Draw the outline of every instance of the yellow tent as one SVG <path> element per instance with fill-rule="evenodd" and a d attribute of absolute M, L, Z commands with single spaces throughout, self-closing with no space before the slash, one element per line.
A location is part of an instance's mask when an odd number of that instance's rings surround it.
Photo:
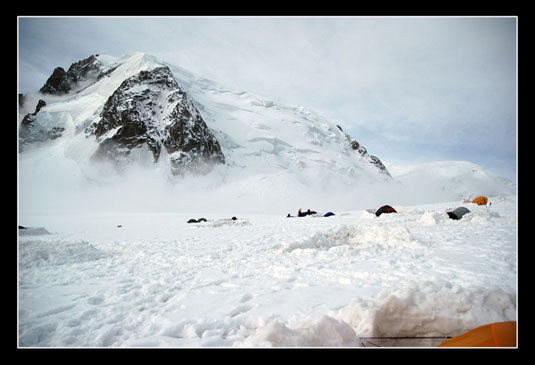
<path fill-rule="evenodd" d="M 488 198 L 484 196 L 480 196 L 476 198 L 471 202 L 474 203 L 475 203 L 479 205 L 486 205 L 488 202 Z"/>
<path fill-rule="evenodd" d="M 438 347 L 517 347 L 516 330 L 516 321 L 511 321 L 509 322 L 497 322 L 479 327 L 459 336 L 443 341 Z"/>

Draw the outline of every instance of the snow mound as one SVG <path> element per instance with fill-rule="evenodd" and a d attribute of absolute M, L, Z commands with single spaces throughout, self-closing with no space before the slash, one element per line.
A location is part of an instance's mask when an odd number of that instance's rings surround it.
<path fill-rule="evenodd" d="M 479 209 L 475 210 L 471 210 L 471 212 L 466 214 L 462 219 L 465 221 L 468 221 L 474 224 L 481 224 L 492 221 L 496 218 L 500 218 L 501 217 L 499 213 L 498 212 L 494 212 L 488 211 L 485 209 Z"/>
<path fill-rule="evenodd" d="M 324 232 L 317 232 L 310 236 L 297 241 L 283 244 L 281 246 L 281 251 L 291 252 L 298 249 L 322 249 L 327 250 L 333 247 L 347 245 L 351 247 L 376 248 L 414 248 L 421 247 L 421 243 L 415 238 L 407 227 L 400 225 L 385 225 L 369 225 L 353 227 L 344 225 L 330 229 Z"/>
<path fill-rule="evenodd" d="M 456 336 L 484 324 L 502 321 L 516 320 L 516 298 L 511 297 L 499 288 L 474 288 L 466 289 L 449 283 L 445 281 L 412 283 L 408 287 L 392 291 L 383 291 L 375 299 L 369 300 L 358 299 L 337 313 L 339 319 L 346 322 L 353 327 L 360 337 L 421 336 Z M 416 345 L 410 341 L 407 345 Z M 392 345 L 387 342 L 381 345 Z"/>
<path fill-rule="evenodd" d="M 419 223 L 424 226 L 430 226 L 448 223 L 450 219 L 447 214 L 448 213 L 444 210 L 439 210 L 441 211 L 429 211 L 425 212 L 419 220 Z"/>
<path fill-rule="evenodd" d="M 353 346 L 410 347 L 429 346 L 433 340 L 435 346 L 444 339 L 377 339 L 377 337 L 435 337 L 456 336 L 487 323 L 516 320 L 516 300 L 498 288 L 472 288 L 468 290 L 445 282 L 410 283 L 407 287 L 391 291 L 385 290 L 372 299 L 356 299 L 351 304 L 335 313 L 304 321 L 292 328 L 276 320 L 258 328 L 242 345 L 248 347 L 324 347 Z M 367 337 L 374 337 L 374 341 L 367 341 Z"/>
<path fill-rule="evenodd" d="M 19 268 L 27 268 L 40 267 L 48 265 L 55 265 L 76 264 L 96 260 L 107 257 L 107 254 L 97 249 L 92 245 L 83 241 L 70 243 L 66 242 L 50 241 L 21 241 L 19 244 Z"/>
<path fill-rule="evenodd" d="M 357 344 L 357 337 L 354 330 L 347 324 L 325 315 L 319 318 L 305 322 L 297 328 L 291 329 L 281 322 L 276 320 L 257 330 L 255 334 L 250 337 L 244 342 L 243 346 L 248 347 L 355 347 Z"/>

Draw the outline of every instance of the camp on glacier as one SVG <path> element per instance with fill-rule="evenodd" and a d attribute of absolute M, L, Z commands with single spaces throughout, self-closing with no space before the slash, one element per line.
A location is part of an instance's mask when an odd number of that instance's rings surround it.
<path fill-rule="evenodd" d="M 282 104 L 244 91 L 235 91 L 141 52 L 123 57 L 93 56 L 76 67 L 91 67 L 83 78 L 64 78 L 69 72 L 58 74 L 60 93 L 37 92 L 26 96 L 19 110 L 18 201 L 18 264 L 18 345 L 25 347 L 435 347 L 444 339 L 489 323 L 517 320 L 517 186 L 468 161 L 447 161 L 400 167 L 382 161 L 339 127 L 310 109 Z M 446 213 L 462 206 L 470 212 L 452 221 Z M 295 218 L 299 209 L 314 209 L 318 214 Z M 386 203 L 397 213 L 374 215 Z M 488 196 L 489 205 L 471 203 L 479 195 Z"/>

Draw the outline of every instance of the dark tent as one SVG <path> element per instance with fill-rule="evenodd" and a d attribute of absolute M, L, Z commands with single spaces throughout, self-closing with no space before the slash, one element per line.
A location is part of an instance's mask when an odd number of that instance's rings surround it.
<path fill-rule="evenodd" d="M 208 221 L 204 218 L 199 218 L 198 220 L 194 219 L 187 220 L 189 221 L 186 223 L 195 223 L 206 222 Z"/>
<path fill-rule="evenodd" d="M 395 209 L 388 205 L 382 205 L 376 212 L 375 214 L 378 218 L 381 214 L 386 213 L 397 213 L 397 211 Z"/>
<path fill-rule="evenodd" d="M 462 218 L 462 216 L 470 212 L 467 208 L 463 207 L 459 207 L 454 210 L 450 212 L 447 212 L 448 216 L 452 219 L 458 220 Z"/>

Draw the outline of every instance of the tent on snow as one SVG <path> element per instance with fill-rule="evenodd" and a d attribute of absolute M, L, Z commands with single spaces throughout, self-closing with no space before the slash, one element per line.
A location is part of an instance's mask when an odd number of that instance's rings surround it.
<path fill-rule="evenodd" d="M 450 212 L 447 212 L 448 215 L 451 219 L 458 220 L 462 218 L 462 216 L 470 212 L 467 208 L 463 207 L 459 207 L 454 210 Z"/>
<path fill-rule="evenodd" d="M 438 347 L 517 347 L 516 330 L 516 321 L 510 321 L 508 322 L 498 322 L 485 325 L 474 329 L 463 334 L 444 341 Z"/>
<path fill-rule="evenodd" d="M 397 211 L 395 209 L 388 205 L 382 205 L 376 212 L 375 214 L 378 218 L 381 214 L 386 213 L 397 213 Z"/>
<path fill-rule="evenodd" d="M 486 205 L 488 202 L 488 198 L 484 196 L 480 196 L 476 198 L 471 202 L 480 205 Z"/>
<path fill-rule="evenodd" d="M 208 221 L 204 218 L 201 218 L 197 219 L 190 219 L 186 222 L 189 223 L 195 223 L 206 222 Z"/>

